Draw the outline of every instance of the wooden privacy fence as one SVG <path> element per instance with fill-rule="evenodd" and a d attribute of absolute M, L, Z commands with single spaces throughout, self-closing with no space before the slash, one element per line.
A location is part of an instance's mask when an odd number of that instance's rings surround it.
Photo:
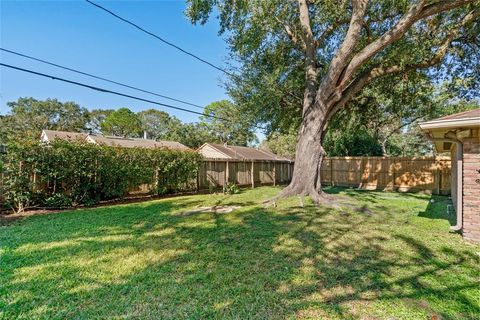
<path fill-rule="evenodd" d="M 240 186 L 249 186 L 253 187 L 261 185 L 271 184 L 273 185 L 286 183 L 290 181 L 293 173 L 293 162 L 269 161 L 262 161 L 258 160 L 254 161 L 243 160 L 207 159 L 200 164 L 198 175 L 197 184 L 199 190 L 222 187 L 228 182 L 234 183 Z"/>
<path fill-rule="evenodd" d="M 321 179 L 323 185 L 350 187 L 371 190 L 384 190 L 404 192 L 426 191 L 435 194 L 451 194 L 451 162 L 449 158 L 411 158 L 393 157 L 389 158 L 383 157 L 332 157 L 324 159 L 321 169 Z M 226 182 L 231 182 L 241 186 L 247 186 L 254 187 L 264 185 L 286 184 L 291 180 L 294 168 L 293 162 L 277 161 L 249 161 L 217 159 L 208 159 L 201 162 L 198 173 L 197 180 L 191 183 L 192 189 L 205 190 L 212 188 L 222 188 Z M 145 184 L 138 186 L 132 186 L 129 194 L 145 194 L 151 192 L 151 185 Z M 2 199 L 3 191 L 2 184 L 2 174 L 0 178 L 0 203 Z"/>
<path fill-rule="evenodd" d="M 416 158 L 394 157 L 332 157 L 324 160 L 321 169 L 322 184 L 327 185 L 352 187 L 370 190 L 384 190 L 404 192 L 409 192 L 426 191 L 435 194 L 450 194 L 451 190 L 451 162 L 449 158 Z"/>
<path fill-rule="evenodd" d="M 435 194 L 450 194 L 451 188 L 451 162 L 449 158 L 416 158 L 394 157 L 333 157 L 324 159 L 321 169 L 321 179 L 323 185 L 351 187 L 369 190 L 384 190 L 404 192 L 426 191 Z M 227 160 L 223 159 L 213 160 L 208 159 L 202 162 L 199 169 L 197 185 L 199 190 L 203 190 L 213 187 L 224 187 L 225 181 L 235 183 L 241 186 L 256 186 L 268 184 L 279 184 L 288 183 L 291 179 L 293 171 L 293 163 L 285 162 L 251 161 Z"/>

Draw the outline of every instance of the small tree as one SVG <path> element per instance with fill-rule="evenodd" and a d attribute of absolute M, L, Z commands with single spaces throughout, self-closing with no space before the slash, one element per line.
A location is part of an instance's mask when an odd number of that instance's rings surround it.
<path fill-rule="evenodd" d="M 89 112 L 89 120 L 86 126 L 88 131 L 92 132 L 93 133 L 101 133 L 102 129 L 101 126 L 102 124 L 109 115 L 115 111 L 111 109 L 94 109 Z"/>
<path fill-rule="evenodd" d="M 137 114 L 140 120 L 142 129 L 147 132 L 149 138 L 156 140 L 175 140 L 176 136 L 178 135 L 178 131 L 182 130 L 182 122 L 175 117 L 171 116 L 165 112 L 153 109 L 142 111 Z"/>
<path fill-rule="evenodd" d="M 105 119 L 101 124 L 101 129 L 104 134 L 119 136 L 124 137 L 139 137 L 141 130 L 141 123 L 137 115 L 128 108 L 121 108 L 108 115 Z"/>
<path fill-rule="evenodd" d="M 205 116 L 202 116 L 200 124 L 204 126 L 217 141 L 223 143 L 229 143 L 235 145 L 245 146 L 252 142 L 256 141 L 256 137 L 251 125 L 251 121 L 244 115 L 238 107 L 228 100 L 220 100 L 207 105 L 204 110 Z"/>

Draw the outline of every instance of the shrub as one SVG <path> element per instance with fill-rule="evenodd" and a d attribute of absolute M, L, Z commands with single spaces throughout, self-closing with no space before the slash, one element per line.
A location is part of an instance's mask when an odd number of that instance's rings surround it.
<path fill-rule="evenodd" d="M 32 174 L 35 174 L 34 165 L 33 165 L 35 158 L 38 154 L 38 149 L 36 144 L 29 143 L 28 141 L 23 141 L 16 145 L 9 145 L 9 151 L 6 155 L 2 155 L 2 167 L 4 175 L 3 187 L 4 191 L 3 194 L 6 205 L 14 210 L 14 212 L 19 213 L 34 205 L 36 198 L 34 188 L 34 179 L 32 179 Z"/>
<path fill-rule="evenodd" d="M 63 208 L 70 207 L 72 206 L 72 202 L 70 198 L 67 195 L 59 193 L 55 193 L 50 197 L 45 200 L 45 206 L 49 208 Z"/>
<path fill-rule="evenodd" d="M 57 140 L 48 145 L 37 142 L 24 142 L 9 146 L 9 153 L 3 157 L 3 164 L 6 174 L 4 179 L 5 199 L 7 204 L 15 211 L 21 211 L 28 207 L 41 204 L 41 198 L 47 206 L 57 206 L 62 207 L 81 204 L 90 205 L 106 199 L 115 199 L 124 197 L 130 189 L 146 184 L 150 186 L 152 193 L 157 194 L 171 193 L 194 188 L 200 159 L 200 155 L 190 151 L 181 151 L 162 149 L 124 148 L 97 145 L 80 141 L 72 142 Z"/>
<path fill-rule="evenodd" d="M 232 182 L 228 182 L 223 188 L 223 192 L 227 194 L 236 194 L 240 192 L 240 190 L 238 186 L 234 183 Z"/>

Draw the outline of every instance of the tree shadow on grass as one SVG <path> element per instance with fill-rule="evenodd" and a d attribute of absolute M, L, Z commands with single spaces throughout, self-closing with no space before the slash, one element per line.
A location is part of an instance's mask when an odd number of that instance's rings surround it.
<path fill-rule="evenodd" d="M 344 318 L 401 316 L 407 310 L 419 318 L 436 314 L 444 319 L 473 318 L 480 310 L 474 299 L 478 275 L 478 258 L 468 249 L 456 247 L 460 242 L 443 244 L 439 241 L 430 239 L 427 233 L 410 234 L 412 229 L 404 230 L 380 211 L 371 216 L 358 213 L 340 214 L 330 209 L 307 206 L 303 208 L 282 207 L 267 210 L 253 206 L 225 214 L 206 213 L 187 217 L 175 214 L 177 210 L 197 205 L 199 201 L 187 198 L 182 200 L 155 202 L 122 207 L 87 210 L 82 215 L 65 214 L 48 217 L 35 217 L 32 223 L 19 225 L 16 232 L 33 234 L 26 236 L 13 236 L 2 249 L 2 271 L 4 284 L 4 316 L 31 318 L 259 318 Z M 43 229 L 45 233 L 34 233 Z"/>

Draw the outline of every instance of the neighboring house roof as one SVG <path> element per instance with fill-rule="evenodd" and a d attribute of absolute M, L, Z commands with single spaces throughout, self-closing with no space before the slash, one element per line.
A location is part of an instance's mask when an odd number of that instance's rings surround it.
<path fill-rule="evenodd" d="M 116 146 L 130 148 L 136 147 L 149 148 L 165 148 L 179 150 L 189 150 L 191 149 L 182 144 L 178 142 L 172 141 L 157 141 L 148 139 L 130 138 L 125 138 L 112 136 L 94 135 L 89 135 L 88 139 L 98 144 L 103 144 L 111 146 Z"/>
<path fill-rule="evenodd" d="M 446 116 L 429 121 L 420 123 L 420 127 L 424 130 L 430 129 L 445 128 L 470 127 L 480 127 L 480 108 L 472 110 L 458 113 Z"/>
<path fill-rule="evenodd" d="M 87 138 L 88 134 L 83 133 L 69 132 L 65 131 L 49 130 L 43 130 L 42 133 L 42 137 L 41 135 L 42 141 L 46 142 L 56 140 L 54 139 L 70 140 L 68 141 L 77 140 L 84 140 Z"/>
<path fill-rule="evenodd" d="M 49 130 L 42 130 L 42 141 L 48 142 L 55 139 L 74 140 L 79 139 L 86 140 L 91 143 L 130 148 L 138 147 L 145 148 L 164 148 L 178 150 L 192 150 L 179 142 L 171 141 L 158 141 L 147 139 L 131 138 L 127 138 L 111 136 L 96 135 L 92 134 L 70 132 Z"/>
<path fill-rule="evenodd" d="M 205 143 L 196 151 L 208 158 L 220 158 L 224 159 L 245 160 L 254 160 L 277 161 L 291 161 L 284 157 L 276 155 L 268 151 L 256 149 L 251 147 L 235 146 L 224 144 Z M 207 148 L 212 148 L 218 153 L 206 152 L 202 151 Z"/>

